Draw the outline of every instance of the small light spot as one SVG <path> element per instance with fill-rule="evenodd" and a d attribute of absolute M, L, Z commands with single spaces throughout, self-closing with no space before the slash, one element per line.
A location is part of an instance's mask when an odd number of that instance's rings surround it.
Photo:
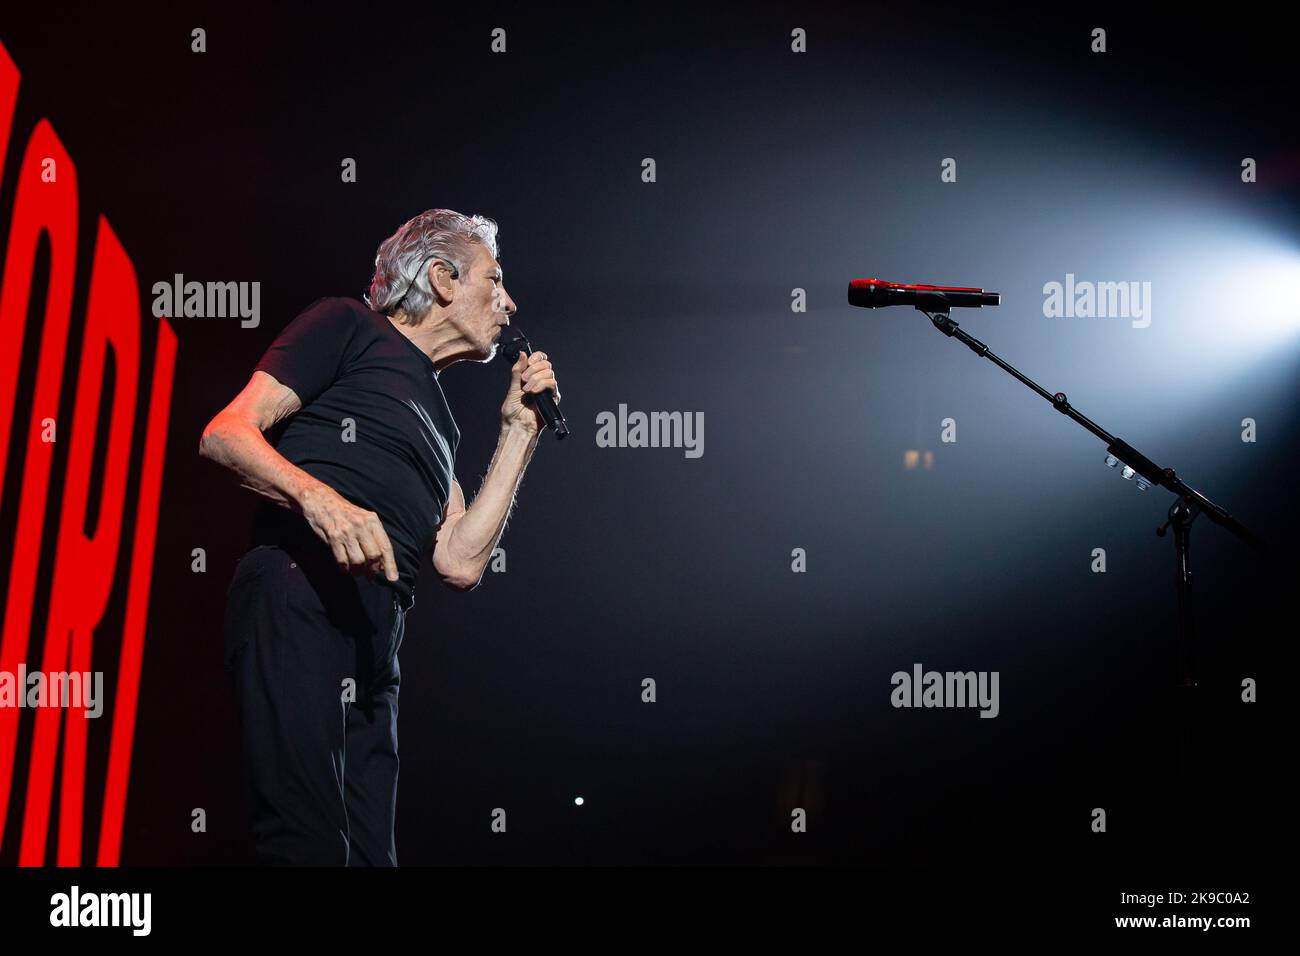
<path fill-rule="evenodd" d="M 584 798 L 580 796 L 577 796 L 574 801 L 575 805 L 580 806 L 584 805 Z"/>

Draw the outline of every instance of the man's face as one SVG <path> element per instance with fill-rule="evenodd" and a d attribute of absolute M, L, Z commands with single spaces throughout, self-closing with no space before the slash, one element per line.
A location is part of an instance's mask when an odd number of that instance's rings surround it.
<path fill-rule="evenodd" d="M 509 324 L 509 317 L 518 308 L 505 290 L 502 269 L 487 247 L 480 243 L 472 243 L 474 255 L 470 265 L 462 271 L 459 282 L 462 305 L 455 322 L 461 334 L 485 363 L 496 355 L 497 342 L 504 327 Z"/>

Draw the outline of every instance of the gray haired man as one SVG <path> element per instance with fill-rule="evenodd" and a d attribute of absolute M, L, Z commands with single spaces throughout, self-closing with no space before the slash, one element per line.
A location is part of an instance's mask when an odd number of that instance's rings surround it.
<path fill-rule="evenodd" d="M 380 245 L 367 299 L 321 298 L 289 324 L 260 359 L 247 386 L 204 428 L 199 454 L 233 471 L 243 486 L 261 495 L 249 549 L 238 562 L 229 586 L 224 623 L 224 666 L 232 676 L 241 723 L 246 789 L 258 862 L 271 864 L 397 865 L 394 832 L 397 779 L 398 653 L 419 570 L 428 554 L 443 584 L 461 592 L 477 587 L 506 522 L 544 422 L 528 396 L 559 387 L 545 353 L 519 354 L 502 408 L 499 442 L 479 493 L 469 508 L 454 475 L 459 434 L 438 377 L 457 361 L 489 362 L 516 306 L 505 290 L 498 254 L 496 222 L 437 208 L 413 218 Z"/>

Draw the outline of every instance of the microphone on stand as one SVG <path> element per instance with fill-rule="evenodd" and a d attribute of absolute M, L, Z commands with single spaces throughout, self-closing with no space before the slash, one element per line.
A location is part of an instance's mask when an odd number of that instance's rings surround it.
<path fill-rule="evenodd" d="M 848 291 L 848 303 L 857 307 L 876 308 L 899 305 L 910 305 L 920 309 L 946 310 L 953 307 L 969 307 L 996 306 L 1000 304 L 1000 293 L 965 287 L 948 287 L 919 284 L 901 284 L 873 278 L 850 280 Z"/>

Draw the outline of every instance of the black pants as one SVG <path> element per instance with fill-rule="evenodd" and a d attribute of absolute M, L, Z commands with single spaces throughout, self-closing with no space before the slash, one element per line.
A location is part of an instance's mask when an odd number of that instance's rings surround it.
<path fill-rule="evenodd" d="M 290 544 L 256 546 L 240 559 L 229 587 L 224 628 L 224 666 L 233 678 L 243 744 L 245 788 L 259 864 L 396 866 L 395 815 L 398 772 L 397 725 L 400 676 L 398 657 L 408 605 L 386 583 L 342 573 L 324 548 Z"/>

